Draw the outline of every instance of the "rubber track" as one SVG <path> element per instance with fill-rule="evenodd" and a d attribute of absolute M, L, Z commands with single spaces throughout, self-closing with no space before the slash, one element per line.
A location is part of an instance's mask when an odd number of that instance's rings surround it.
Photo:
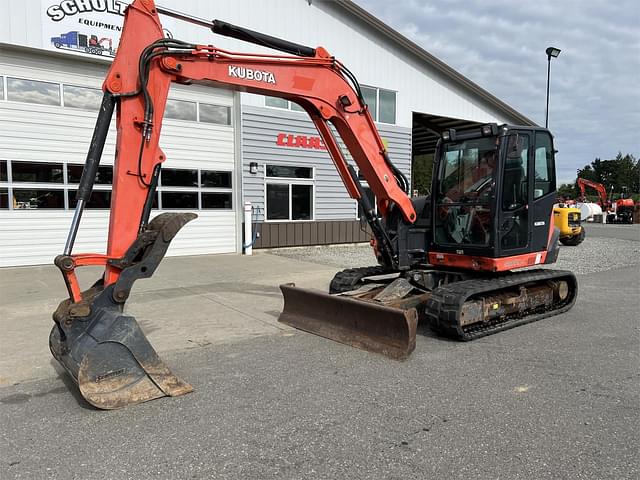
<path fill-rule="evenodd" d="M 574 305 L 577 295 L 577 281 L 571 271 L 539 269 L 521 272 L 509 273 L 500 276 L 456 282 L 441 286 L 433 290 L 432 295 L 426 303 L 426 316 L 432 329 L 443 335 L 463 341 L 468 341 L 495 333 L 524 324 L 536 321 L 568 311 Z M 553 309 L 539 312 L 524 316 L 515 315 L 494 322 L 471 325 L 464 328 L 460 326 L 459 317 L 463 305 L 471 296 L 514 287 L 531 282 L 539 282 L 561 278 L 570 281 L 568 299 Z"/>
<path fill-rule="evenodd" d="M 360 287 L 360 281 L 364 278 L 377 275 L 382 275 L 389 272 L 382 266 L 372 266 L 368 267 L 363 267 L 348 269 L 336 273 L 330 284 L 329 294 L 333 294 L 342 293 L 354 290 Z"/>

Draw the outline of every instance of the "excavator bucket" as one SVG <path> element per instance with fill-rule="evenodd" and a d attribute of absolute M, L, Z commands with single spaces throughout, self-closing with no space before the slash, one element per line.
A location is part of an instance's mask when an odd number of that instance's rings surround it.
<path fill-rule="evenodd" d="M 126 315 L 108 308 L 99 307 L 92 309 L 93 313 L 82 322 L 87 328 L 64 332 L 55 324 L 50 335 L 50 348 L 53 355 L 71 375 L 78 385 L 81 395 L 92 405 L 101 409 L 114 409 L 166 396 L 175 396 L 187 393 L 193 390 L 191 386 L 176 377 L 162 361 L 146 338 L 134 317 Z"/>
<path fill-rule="evenodd" d="M 368 351 L 382 354 L 393 359 L 405 360 L 415 348 L 416 341 L 417 315 L 415 308 L 404 310 L 366 301 L 358 300 L 345 296 L 328 294 L 318 291 L 298 288 L 293 284 L 280 285 L 284 298 L 284 308 L 279 318 L 279 322 L 335 341 Z"/>
<path fill-rule="evenodd" d="M 139 278 L 150 277 L 163 257 L 171 240 L 182 226 L 196 216 L 192 214 L 165 213 L 157 216 L 120 261 L 124 267 L 118 281 L 105 287 L 101 279 L 82 294 L 82 301 L 74 303 L 69 299 L 63 300 L 53 315 L 55 324 L 50 334 L 49 343 L 52 354 L 78 384 L 81 395 L 92 405 L 101 409 L 114 409 L 151 400 L 165 396 L 177 396 L 191 392 L 193 388 L 173 374 L 156 353 L 133 316 L 124 314 L 124 304 L 134 281 Z M 56 264 L 61 267 L 70 257 L 58 256 Z"/>

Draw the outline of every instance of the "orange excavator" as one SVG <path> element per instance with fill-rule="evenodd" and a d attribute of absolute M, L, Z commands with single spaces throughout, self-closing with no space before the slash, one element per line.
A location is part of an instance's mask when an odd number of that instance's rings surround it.
<path fill-rule="evenodd" d="M 607 223 L 622 223 L 629 224 L 633 223 L 633 213 L 635 205 L 633 199 L 624 197 L 624 194 L 618 199 L 614 201 L 608 199 L 606 189 L 603 184 L 582 178 L 577 178 L 577 184 L 581 192 L 581 202 L 586 200 L 585 191 L 587 186 L 594 189 L 598 194 L 603 212 L 607 215 Z M 611 209 L 613 213 L 606 214 Z"/>
<path fill-rule="evenodd" d="M 553 139 L 547 129 L 490 124 L 467 130 L 445 130 L 439 142 L 431 197 L 410 198 L 408 181 L 390 160 L 354 75 L 322 47 L 310 48 L 216 20 L 209 21 L 156 6 L 152 0 L 135 0 L 126 10 L 120 47 L 103 84 L 104 94 L 77 194 L 77 204 L 64 252 L 55 259 L 70 293 L 54 313 L 49 349 L 77 383 L 84 398 L 98 408 L 112 409 L 165 396 L 176 396 L 192 391 L 192 386 L 175 376 L 159 357 L 133 317 L 123 312 L 135 280 L 152 276 L 173 238 L 186 223 L 197 218 L 193 213 L 162 213 L 150 219 L 161 166 L 167 157 L 159 146 L 164 110 L 171 82 L 212 81 L 215 86 L 287 99 L 301 105 L 314 123 L 350 196 L 360 202 L 373 237 L 372 244 L 379 266 L 340 271 L 331 282 L 331 294 L 282 285 L 285 303 L 279 321 L 325 337 L 401 360 L 415 348 L 417 320 L 424 319 L 438 332 L 465 341 L 566 311 L 574 304 L 578 286 L 572 272 L 537 269 L 513 272 L 517 268 L 554 263 L 558 253 L 558 231 L 554 229 L 552 209 L 556 197 Z M 117 140 L 107 250 L 105 254 L 72 254 L 72 250 L 85 204 L 89 201 L 111 118 L 116 110 Z M 230 52 L 211 46 L 164 38 L 159 13 L 193 23 L 220 34 L 278 50 L 286 54 L 258 54 Z M 331 129 L 333 125 L 377 199 L 377 214 Z M 80 288 L 75 269 L 87 265 L 103 265 L 105 273 L 89 289 Z"/>

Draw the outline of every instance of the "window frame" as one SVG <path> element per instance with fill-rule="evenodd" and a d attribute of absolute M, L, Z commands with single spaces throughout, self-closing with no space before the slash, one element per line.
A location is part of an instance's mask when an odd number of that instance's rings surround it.
<path fill-rule="evenodd" d="M 281 111 L 286 111 L 303 114 L 307 115 L 307 112 L 300 106 L 296 103 L 289 100 L 283 99 L 280 97 L 275 97 L 264 95 L 264 107 L 266 108 L 273 109 Z M 287 102 L 287 107 L 281 107 L 272 105 L 268 105 L 267 102 L 268 98 L 276 98 L 281 99 Z M 293 108 L 292 105 L 295 105 L 300 108 Z"/>
<path fill-rule="evenodd" d="M 312 166 L 308 166 L 285 164 L 281 165 L 274 163 L 265 163 L 263 164 L 264 180 L 264 187 L 263 191 L 264 197 L 264 222 L 271 223 L 284 223 L 307 222 L 313 222 L 316 218 L 316 167 Z M 268 219 L 268 198 L 267 189 L 269 184 L 288 185 L 288 219 Z M 304 185 L 311 186 L 311 214 L 309 219 L 292 219 L 293 209 L 292 185 Z M 311 169 L 311 178 L 283 177 L 271 177 L 267 176 L 267 165 L 278 166 L 285 166 L 294 168 L 301 167 Z"/>
<path fill-rule="evenodd" d="M 386 88 L 376 87 L 375 86 L 362 84 L 361 87 L 374 90 L 376 91 L 376 116 L 372 115 L 374 121 L 381 124 L 388 125 L 397 125 L 397 114 L 398 110 L 397 105 L 398 95 L 398 91 Z M 380 91 L 382 90 L 394 93 L 395 98 L 394 121 L 393 123 L 385 122 L 380 120 Z"/>
<path fill-rule="evenodd" d="M 193 211 L 223 211 L 232 212 L 236 207 L 235 188 L 234 169 L 190 168 L 174 167 L 178 170 L 195 170 L 197 174 L 197 185 L 185 187 L 175 186 L 162 186 L 160 178 L 157 190 L 157 206 L 152 210 L 171 211 L 181 208 L 163 208 L 162 203 L 162 192 L 182 192 L 195 193 L 197 197 L 197 207 Z M 47 209 L 45 210 L 66 211 L 72 211 L 72 196 L 77 191 L 79 183 L 70 181 L 68 167 L 72 166 L 76 167 L 82 164 L 67 161 L 57 162 L 62 164 L 63 177 L 61 183 L 41 182 L 13 182 L 13 175 L 12 162 L 39 163 L 47 164 L 53 162 L 40 162 L 21 160 L 13 160 L 1 158 L 6 163 L 7 179 L 0 181 L 0 189 L 7 190 L 8 200 L 7 208 L 0 208 L 0 212 L 31 210 L 35 209 L 13 208 L 13 190 L 54 190 L 63 192 L 64 207 Z M 230 177 L 231 183 L 230 187 L 203 187 L 201 181 L 201 174 L 203 170 L 207 171 L 227 173 Z M 202 194 L 219 193 L 231 195 L 231 208 L 202 208 Z M 93 190 L 102 192 L 107 191 L 112 193 L 112 184 L 99 184 L 95 183 Z M 89 207 L 95 210 L 105 211 L 109 208 Z M 102 168 L 110 165 L 101 165 Z"/>

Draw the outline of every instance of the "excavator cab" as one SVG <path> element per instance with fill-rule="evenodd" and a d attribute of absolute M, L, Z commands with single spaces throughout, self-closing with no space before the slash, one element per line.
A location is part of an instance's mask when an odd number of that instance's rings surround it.
<path fill-rule="evenodd" d="M 433 194 L 432 205 L 435 222 L 430 250 L 459 255 L 487 257 L 499 259 L 546 250 L 549 243 L 550 225 L 552 221 L 549 214 L 555 201 L 555 172 L 553 139 L 546 129 L 489 124 L 477 128 L 459 131 L 451 130 L 444 132 L 438 149 L 432 190 Z M 557 248 L 552 248 L 555 256 Z"/>

